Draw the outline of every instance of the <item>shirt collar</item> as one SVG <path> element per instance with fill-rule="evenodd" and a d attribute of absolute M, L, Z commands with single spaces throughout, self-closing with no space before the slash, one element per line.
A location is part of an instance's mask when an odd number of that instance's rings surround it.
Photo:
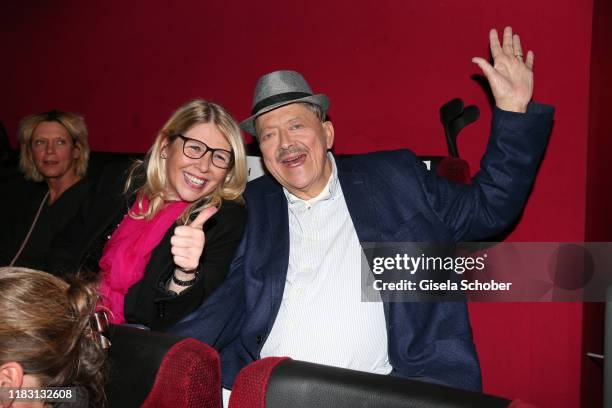
<path fill-rule="evenodd" d="M 338 180 L 336 163 L 332 153 L 328 151 L 327 156 L 332 165 L 332 173 L 326 185 L 320 193 L 314 198 L 307 200 L 302 199 L 290 193 L 287 189 L 283 187 L 283 191 L 289 204 L 292 205 L 300 203 L 311 206 L 318 202 L 328 200 L 336 197 L 339 192 L 339 180 Z"/>

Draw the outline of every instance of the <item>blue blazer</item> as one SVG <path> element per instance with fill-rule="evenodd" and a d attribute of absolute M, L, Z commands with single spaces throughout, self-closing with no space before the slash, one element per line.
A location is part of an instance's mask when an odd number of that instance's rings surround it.
<path fill-rule="evenodd" d="M 500 232 L 518 217 L 530 190 L 548 138 L 553 116 L 553 108 L 543 105 L 531 104 L 527 115 L 495 110 L 491 137 L 479 171 L 471 185 L 454 184 L 428 171 L 419 159 L 408 150 L 373 153 L 336 160 L 338 175 L 347 205 L 360 242 L 451 242 L 481 240 Z M 239 369 L 260 358 L 260 351 L 270 332 L 281 303 L 288 265 L 289 247 L 288 206 L 281 186 L 269 176 L 264 176 L 248 184 L 245 195 L 248 213 L 246 230 L 231 267 L 227 280 L 199 309 L 172 329 L 173 333 L 195 337 L 212 345 L 221 351 L 223 386 L 230 389 Z M 469 322 L 466 302 L 391 302 L 383 304 L 387 326 L 389 359 L 395 375 L 477 391 L 481 390 L 481 376 Z M 354 279 L 361 279 L 357 271 Z"/>

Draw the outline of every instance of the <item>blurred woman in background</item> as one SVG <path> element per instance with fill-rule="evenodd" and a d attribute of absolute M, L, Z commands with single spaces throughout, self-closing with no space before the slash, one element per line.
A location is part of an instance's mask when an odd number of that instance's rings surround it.
<path fill-rule="evenodd" d="M 73 218 L 90 189 L 90 184 L 83 179 L 86 174 L 89 156 L 88 134 L 86 125 L 83 118 L 73 113 L 55 110 L 25 117 L 20 124 L 19 136 L 20 150 L 20 167 L 26 179 L 35 183 L 18 183 L 10 188 L 12 195 L 3 206 L 3 230 L 0 237 L 0 265 L 18 265 L 45 269 L 45 259 L 54 238 L 67 224 Z"/>

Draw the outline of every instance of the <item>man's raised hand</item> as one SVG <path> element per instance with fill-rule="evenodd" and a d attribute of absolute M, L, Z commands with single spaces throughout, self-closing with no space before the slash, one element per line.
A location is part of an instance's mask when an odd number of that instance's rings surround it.
<path fill-rule="evenodd" d="M 517 34 L 513 35 L 511 27 L 505 27 L 503 37 L 503 45 L 500 44 L 497 31 L 492 29 L 489 35 L 491 52 L 493 60 L 493 65 L 483 58 L 477 57 L 472 59 L 482 70 L 488 81 L 493 93 L 497 107 L 506 111 L 525 112 L 533 93 L 533 73 L 534 53 L 529 50 L 524 57 L 522 49 L 520 38 Z"/>

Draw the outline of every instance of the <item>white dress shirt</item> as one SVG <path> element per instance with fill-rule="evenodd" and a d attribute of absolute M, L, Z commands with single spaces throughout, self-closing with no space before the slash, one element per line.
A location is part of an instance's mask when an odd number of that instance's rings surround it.
<path fill-rule="evenodd" d="M 333 156 L 328 154 L 333 166 L 333 172 L 326 186 L 318 196 L 308 201 L 299 198 L 284 190 L 288 202 L 290 243 L 289 265 L 281 305 L 272 329 L 261 351 L 261 358 L 272 356 L 288 356 L 294 359 L 387 375 L 392 369 L 388 361 L 387 334 L 382 302 L 361 302 L 361 260 L 362 250 L 341 189 Z"/>

